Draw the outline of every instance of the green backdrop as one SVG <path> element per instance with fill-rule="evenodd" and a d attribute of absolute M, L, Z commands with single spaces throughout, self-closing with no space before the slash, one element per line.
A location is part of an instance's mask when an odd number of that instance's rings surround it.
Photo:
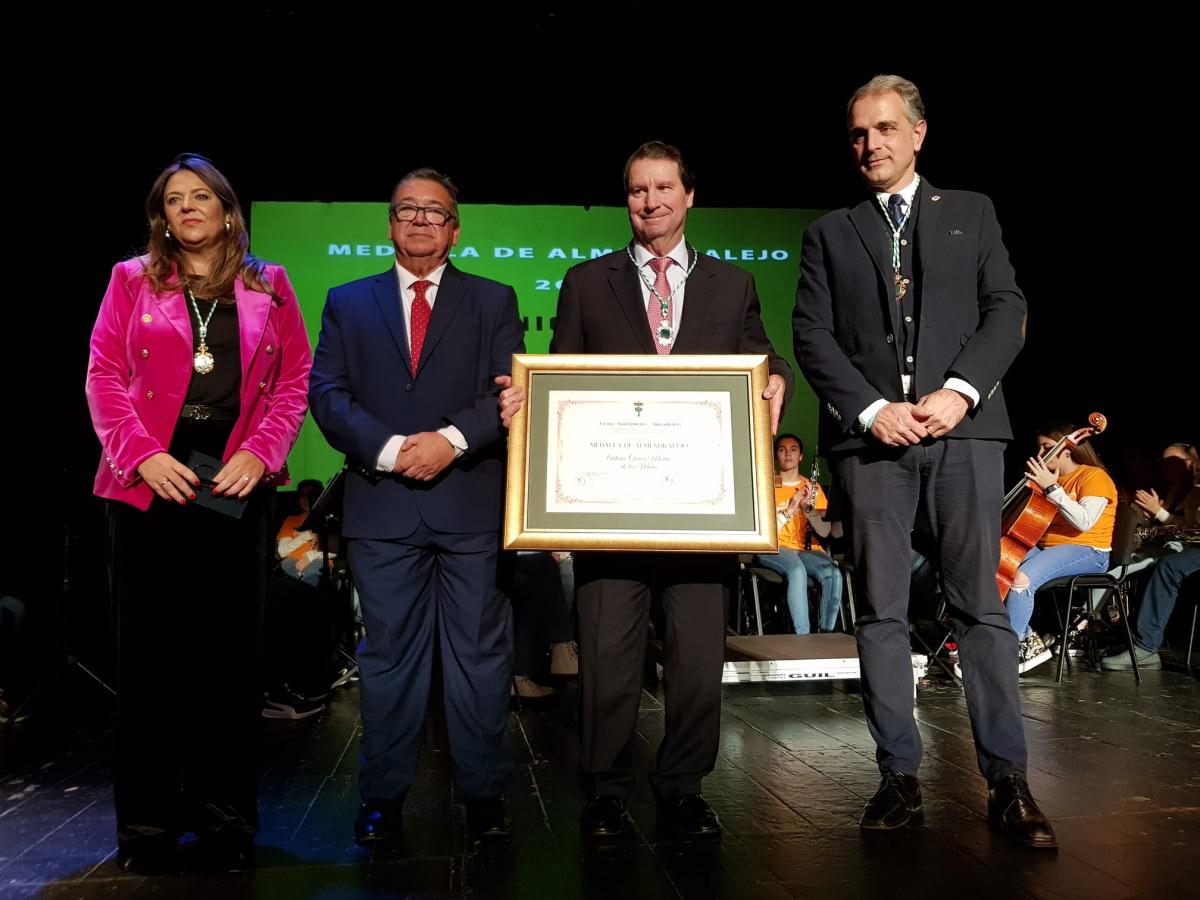
<path fill-rule="evenodd" d="M 525 324 L 527 352 L 542 353 L 548 350 L 560 279 L 571 265 L 624 246 L 631 237 L 627 214 L 623 207 L 592 207 L 471 205 L 460 207 L 462 232 L 452 257 L 460 269 L 514 285 Z M 332 286 L 387 269 L 393 264 L 393 249 L 388 238 L 387 203 L 334 203 L 256 202 L 252 205 L 253 253 L 284 265 L 297 291 L 311 340 L 315 348 L 326 291 Z M 744 268 L 755 276 L 766 329 L 777 351 L 794 365 L 790 324 L 803 230 L 821 212 L 808 210 L 694 208 L 688 216 L 687 238 L 698 250 Z M 309 416 L 288 462 L 294 479 L 316 478 L 324 482 L 342 465 L 342 456 L 329 447 Z M 801 435 L 809 452 L 816 449 L 816 398 L 797 374 L 797 388 L 780 429 Z"/>

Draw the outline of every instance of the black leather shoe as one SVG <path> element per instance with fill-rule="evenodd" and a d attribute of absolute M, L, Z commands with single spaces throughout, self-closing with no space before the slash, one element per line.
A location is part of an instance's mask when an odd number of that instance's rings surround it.
<path fill-rule="evenodd" d="M 177 835 L 170 833 L 165 833 L 158 835 L 120 839 L 115 860 L 121 871 L 143 874 L 161 874 L 172 871 L 176 868 Z"/>
<path fill-rule="evenodd" d="M 989 825 L 1016 842 L 1032 849 L 1057 849 L 1057 844 L 1055 835 L 1047 819 L 1035 802 L 1025 778 L 1019 774 L 1013 774 L 1002 779 L 989 790 L 988 813 Z"/>
<path fill-rule="evenodd" d="M 155 848 L 151 850 L 144 848 L 119 848 L 116 857 L 116 863 L 122 872 L 133 872 L 144 875 L 166 874 L 177 869 L 175 847 L 169 848 Z"/>
<path fill-rule="evenodd" d="M 699 794 L 685 794 L 677 797 L 660 799 L 658 803 L 659 826 L 683 836 L 713 838 L 721 836 L 722 828 L 719 819 L 706 800 Z"/>
<path fill-rule="evenodd" d="M 923 821 L 922 797 L 918 777 L 887 771 L 883 772 L 878 790 L 865 807 L 859 827 L 866 830 L 891 830 L 903 827 L 920 825 Z"/>
<path fill-rule="evenodd" d="M 466 800 L 466 824 L 468 835 L 475 839 L 503 840 L 511 837 L 511 823 L 507 814 L 507 806 L 505 798 L 501 795 L 494 795 L 489 797 Z"/>
<path fill-rule="evenodd" d="M 257 826 L 249 821 L 233 806 L 228 804 L 206 803 L 200 811 L 197 822 L 193 823 L 192 830 L 198 840 L 191 857 L 204 869 L 218 871 L 244 870 L 253 867 Z"/>
<path fill-rule="evenodd" d="M 178 865 L 177 851 L 179 834 L 175 831 L 151 826 L 126 826 L 118 828 L 118 847 L 115 862 L 122 871 L 144 874 L 159 874 L 175 870 Z"/>
<path fill-rule="evenodd" d="M 580 817 L 580 831 L 584 837 L 601 838 L 616 837 L 622 833 L 626 824 L 626 816 L 625 805 L 622 799 L 614 795 L 604 795 L 591 799 L 585 806 Z"/>
<path fill-rule="evenodd" d="M 400 834 L 402 826 L 402 812 L 403 800 L 391 799 L 369 800 L 361 805 L 354 824 L 355 842 L 361 845 L 381 842 Z"/>
<path fill-rule="evenodd" d="M 243 871 L 253 868 L 255 863 L 255 845 L 253 836 L 240 833 L 231 834 L 211 834 L 200 837 L 192 858 L 196 866 L 205 871 Z"/>

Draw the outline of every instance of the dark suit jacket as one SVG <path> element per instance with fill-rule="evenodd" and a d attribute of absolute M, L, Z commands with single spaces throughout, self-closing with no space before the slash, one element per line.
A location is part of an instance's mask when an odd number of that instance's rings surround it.
<path fill-rule="evenodd" d="M 400 538 L 410 534 L 422 520 L 433 531 L 461 533 L 497 530 L 502 520 L 505 440 L 498 413 L 496 375 L 511 374 L 511 354 L 523 351 L 523 328 L 512 287 L 462 272 L 448 264 L 438 289 L 417 373 L 413 371 L 398 282 L 394 268 L 329 290 L 310 382 L 310 408 L 317 423 L 333 448 L 345 453 L 351 468 L 346 482 L 344 528 L 347 537 Z M 374 471 L 378 457 L 390 437 L 436 430 L 450 423 L 459 428 L 470 449 L 431 482 L 415 482 Z"/>
<path fill-rule="evenodd" d="M 559 295 L 557 313 L 550 349 L 551 353 L 600 353 L 605 354 L 656 353 L 637 272 L 625 248 L 572 267 L 564 278 Z M 770 373 L 784 377 L 789 399 L 794 387 L 794 376 L 788 363 L 774 351 L 763 326 L 753 277 L 743 270 L 701 254 L 685 286 L 683 308 L 673 354 L 768 354 Z"/>
<path fill-rule="evenodd" d="M 938 190 L 923 179 L 916 194 L 917 213 L 913 252 L 917 310 L 915 397 L 940 388 L 949 376 L 966 380 L 980 393 L 980 401 L 948 437 L 1010 440 L 1012 432 L 999 382 L 1022 346 L 1026 302 L 1016 282 L 990 199 L 977 193 Z M 858 415 L 876 400 L 902 401 L 900 358 L 901 342 L 895 339 L 889 304 L 895 302 L 889 235 L 877 200 L 873 196 L 857 206 L 828 213 L 810 226 L 805 235 L 793 325 L 796 359 L 820 401 L 820 444 L 823 453 L 860 449 L 871 439 L 857 430 Z"/>

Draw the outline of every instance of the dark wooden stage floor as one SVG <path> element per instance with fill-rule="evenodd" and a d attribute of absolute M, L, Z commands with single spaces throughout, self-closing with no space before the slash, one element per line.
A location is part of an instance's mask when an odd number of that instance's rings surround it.
<path fill-rule="evenodd" d="M 508 846 L 481 850 L 466 844 L 444 745 L 431 728 L 419 780 L 406 805 L 404 843 L 375 853 L 354 847 L 349 835 L 356 807 L 357 689 L 340 690 L 324 715 L 301 722 L 264 722 L 257 869 L 249 872 L 191 872 L 147 878 L 121 873 L 115 865 L 108 734 L 99 695 L 90 699 L 67 731 L 39 737 L 31 719 L 25 736 L 8 734 L 0 790 L 0 897 L 327 898 L 373 897 L 654 898 L 940 897 L 997 898 L 1184 898 L 1200 891 L 1200 683 L 1180 671 L 1150 672 L 1139 689 L 1130 675 L 1076 670 L 1056 686 L 1049 663 L 1022 680 L 1033 789 L 1058 830 L 1058 854 L 1034 854 L 1010 845 L 985 827 L 985 783 L 978 777 L 962 695 L 946 680 L 930 676 L 919 690 L 919 720 L 925 743 L 925 827 L 865 841 L 855 823 L 876 782 L 873 752 L 855 683 L 736 685 L 725 688 L 721 755 L 705 791 L 727 828 L 721 843 L 705 844 L 660 839 L 644 776 L 631 805 L 634 827 L 615 846 L 582 846 L 576 824 L 582 801 L 575 784 L 575 689 L 554 709 L 517 711 L 509 733 L 519 763 L 509 791 L 516 836 Z M 659 687 L 651 682 L 643 696 L 637 765 L 644 773 L 664 724 Z"/>

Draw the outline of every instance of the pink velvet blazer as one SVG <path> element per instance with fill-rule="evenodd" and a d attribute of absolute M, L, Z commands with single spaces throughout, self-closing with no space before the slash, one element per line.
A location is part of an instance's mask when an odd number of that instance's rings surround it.
<path fill-rule="evenodd" d="M 86 390 L 91 416 L 103 453 L 93 489 L 98 496 L 122 501 L 145 510 L 154 496 L 136 470 L 150 455 L 167 450 L 187 392 L 192 371 L 193 340 L 191 320 L 182 291 L 156 294 L 143 272 L 143 260 L 134 258 L 115 265 L 92 335 Z M 263 484 L 287 484 L 286 460 L 306 413 L 308 381 L 312 352 L 294 291 L 282 266 L 268 264 L 263 277 L 277 295 L 251 290 L 238 279 L 235 286 L 241 350 L 240 411 L 222 458 L 227 461 L 238 449 L 250 451 L 266 465 Z"/>

